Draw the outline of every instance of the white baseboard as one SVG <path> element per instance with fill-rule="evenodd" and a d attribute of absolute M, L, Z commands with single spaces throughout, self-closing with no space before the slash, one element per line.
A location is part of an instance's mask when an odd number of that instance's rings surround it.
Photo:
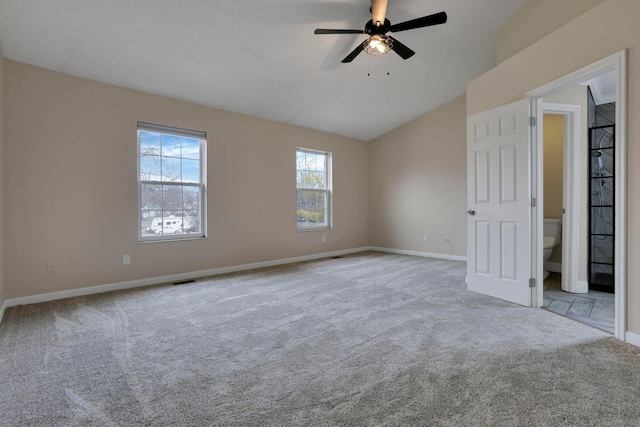
<path fill-rule="evenodd" d="M 584 281 L 577 281 L 573 287 L 569 285 L 568 289 L 562 288 L 563 291 L 575 294 L 587 294 L 589 291 L 589 287 L 588 282 Z"/>
<path fill-rule="evenodd" d="M 306 261 L 350 254 L 371 250 L 370 246 L 315 254 L 297 257 L 224 267 L 185 273 L 129 281 L 88 287 L 36 295 L 18 298 L 7 299 L 2 306 L 2 314 L 6 308 L 21 305 L 31 304 L 87 295 L 154 285 L 198 278 L 203 277 L 229 273 Z"/>
<path fill-rule="evenodd" d="M 423 257 L 445 259 L 450 260 L 461 261 L 465 261 L 467 260 L 466 256 L 461 256 L 445 254 L 423 252 L 419 251 L 405 250 L 392 248 L 374 247 L 370 247 L 370 250 L 389 253 L 417 256 Z"/>
<path fill-rule="evenodd" d="M 589 286 L 587 281 L 578 281 L 576 284 L 576 292 L 579 293 L 588 293 L 589 289 Z"/>
<path fill-rule="evenodd" d="M 6 308 L 8 308 L 9 307 L 6 300 L 5 300 L 0 308 L 0 322 L 1 324 Z"/>
<path fill-rule="evenodd" d="M 640 335 L 627 331 L 625 335 L 625 341 L 635 346 L 640 347 Z"/>
<path fill-rule="evenodd" d="M 544 264 L 544 269 L 551 272 L 562 273 L 562 263 L 558 262 L 554 262 L 546 261 Z"/>

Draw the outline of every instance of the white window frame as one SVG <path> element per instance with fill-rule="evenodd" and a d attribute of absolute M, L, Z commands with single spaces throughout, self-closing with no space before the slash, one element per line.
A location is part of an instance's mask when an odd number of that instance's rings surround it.
<path fill-rule="evenodd" d="M 296 228 L 298 232 L 302 232 L 326 230 L 333 228 L 333 215 L 332 208 L 333 204 L 332 179 L 332 153 L 326 151 L 297 147 L 296 150 L 296 156 L 298 152 L 303 152 L 316 155 L 321 155 L 325 156 L 325 189 L 311 188 L 298 188 L 297 181 L 298 166 L 296 160 L 295 180 L 296 178 Z M 300 227 L 297 218 L 297 206 L 298 192 L 299 190 L 310 191 L 321 191 L 325 193 L 325 209 L 326 223 L 319 225 L 303 227 Z"/>
<path fill-rule="evenodd" d="M 137 217 L 138 243 L 145 243 L 175 241 L 202 239 L 206 238 L 206 162 L 206 153 L 207 137 L 206 132 L 196 131 L 146 123 L 142 122 L 138 122 L 137 127 L 137 169 L 138 191 L 138 210 Z M 200 229 L 195 232 L 182 233 L 178 234 L 143 235 L 142 190 L 143 185 L 177 186 L 180 187 L 198 187 L 200 196 L 199 204 L 200 224 Z M 159 180 L 145 180 L 141 179 L 141 170 L 140 135 L 141 131 L 145 131 L 195 139 L 199 139 L 199 159 L 200 163 L 199 172 L 199 183 L 165 181 Z"/>

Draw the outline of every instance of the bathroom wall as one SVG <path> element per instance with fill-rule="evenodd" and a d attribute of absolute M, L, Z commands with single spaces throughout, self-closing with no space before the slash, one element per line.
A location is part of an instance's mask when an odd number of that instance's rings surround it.
<path fill-rule="evenodd" d="M 562 219 L 563 197 L 564 125 L 564 116 L 556 114 L 545 114 L 543 124 L 544 135 L 543 136 L 543 163 L 544 169 L 543 173 L 544 205 L 543 209 L 545 218 L 553 218 Z M 559 242 L 548 261 L 559 263 L 562 261 L 562 248 L 560 242 Z"/>
<path fill-rule="evenodd" d="M 4 256 L 4 173 L 5 175 L 4 166 L 4 108 L 3 110 L 4 102 L 3 85 L 4 77 L 4 60 L 1 47 L 0 48 L 0 320 L 1 322 L 3 313 L 2 309 L 5 299 L 5 279 Z"/>
<path fill-rule="evenodd" d="M 580 109 L 580 125 L 579 162 L 579 180 L 580 184 L 578 204 L 580 209 L 578 214 L 579 218 L 578 225 L 578 281 L 583 283 L 586 289 L 586 285 L 588 272 L 588 252 L 590 244 L 588 235 L 589 231 L 588 215 L 589 193 L 588 182 L 589 178 L 588 173 L 589 150 L 588 89 L 587 85 L 577 84 L 564 90 L 551 95 L 544 98 L 544 102 L 571 105 L 577 105 Z M 561 247 L 556 249 L 552 255 L 551 262 L 560 262 L 562 257 Z M 556 216 L 556 218 L 562 218 L 562 216 Z"/>
<path fill-rule="evenodd" d="M 543 129 L 544 129 L 543 144 L 544 178 L 544 218 L 562 218 L 563 200 L 563 165 L 564 157 L 563 153 L 564 135 L 564 116 L 557 114 L 544 114 Z"/>

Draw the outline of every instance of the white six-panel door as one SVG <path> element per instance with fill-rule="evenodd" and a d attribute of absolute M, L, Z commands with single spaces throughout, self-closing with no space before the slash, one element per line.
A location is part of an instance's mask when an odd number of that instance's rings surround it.
<path fill-rule="evenodd" d="M 531 208 L 529 194 L 529 100 L 523 100 L 469 117 L 467 121 L 468 166 L 467 171 L 468 183 L 467 190 L 468 212 L 467 271 L 468 289 L 474 291 L 530 307 L 532 293 L 528 283 L 531 276 L 530 221 Z"/>

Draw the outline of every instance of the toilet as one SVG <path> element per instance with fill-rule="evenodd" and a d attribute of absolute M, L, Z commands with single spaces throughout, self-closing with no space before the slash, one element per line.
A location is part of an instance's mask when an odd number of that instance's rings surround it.
<path fill-rule="evenodd" d="M 562 219 L 544 218 L 544 226 L 543 231 L 544 235 L 543 242 L 543 260 L 545 264 L 550 257 L 555 247 L 561 243 L 562 223 Z M 543 280 L 547 278 L 550 272 L 545 269 L 543 275 Z"/>

